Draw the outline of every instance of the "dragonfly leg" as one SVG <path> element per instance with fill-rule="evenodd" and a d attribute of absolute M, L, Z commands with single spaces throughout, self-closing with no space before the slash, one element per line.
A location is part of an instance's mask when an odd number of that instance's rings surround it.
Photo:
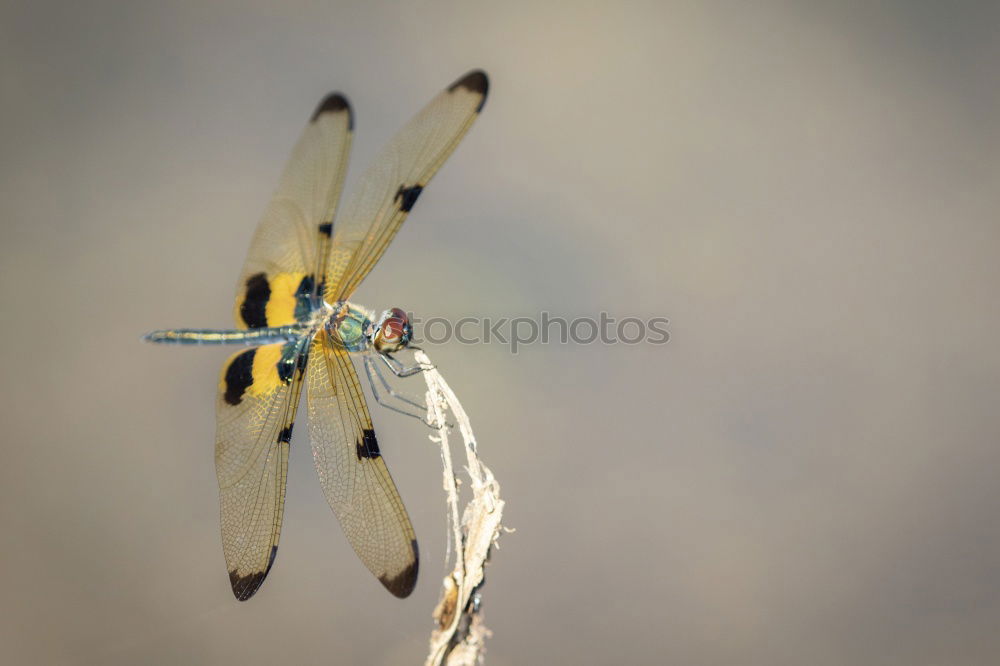
<path fill-rule="evenodd" d="M 428 420 L 426 416 L 412 410 L 391 404 L 383 397 L 376 384 L 380 384 L 390 397 L 398 401 L 397 405 L 401 403 L 420 409 L 426 406 L 413 399 L 394 391 L 371 357 L 366 355 L 363 360 L 373 395 L 379 404 L 393 411 L 418 419 L 429 427 L 437 429 L 439 425 Z"/>
<path fill-rule="evenodd" d="M 408 397 L 393 390 L 380 370 L 374 363 L 370 357 L 365 357 L 365 362 L 371 366 L 371 371 L 377 378 L 389 395 L 403 402 L 419 409 L 425 409 L 426 405 L 412 398 Z"/>
<path fill-rule="evenodd" d="M 423 370 L 424 366 L 418 364 L 413 366 L 404 366 L 400 361 L 396 359 L 388 353 L 379 353 L 378 355 L 390 370 L 398 377 L 409 377 Z"/>

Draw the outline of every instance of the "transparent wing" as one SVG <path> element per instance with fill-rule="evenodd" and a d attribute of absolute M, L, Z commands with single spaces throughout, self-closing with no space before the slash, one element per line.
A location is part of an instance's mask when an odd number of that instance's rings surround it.
<path fill-rule="evenodd" d="M 485 73 L 477 70 L 466 74 L 438 95 L 391 140 L 364 175 L 338 218 L 334 229 L 333 246 L 327 263 L 325 299 L 332 303 L 349 297 L 381 256 L 429 180 L 453 151 L 482 109 L 488 91 L 488 80 Z"/>
<path fill-rule="evenodd" d="M 349 103 L 342 94 L 332 93 L 321 101 L 295 146 L 268 207 L 256 230 L 238 285 L 234 313 L 237 326 L 247 328 L 287 325 L 308 314 L 308 297 L 320 289 L 316 282 L 317 268 L 326 264 L 332 224 L 344 178 L 350 148 L 353 122 Z"/>
<path fill-rule="evenodd" d="M 368 411 L 354 368 L 347 352 L 333 344 L 324 331 L 315 338 L 308 364 L 308 403 L 310 436 L 315 463 L 325 495 L 355 551 L 367 568 L 397 597 L 407 597 L 412 591 L 416 581 L 418 566 L 418 552 L 414 531 L 394 483 L 380 454 Z"/>
<path fill-rule="evenodd" d="M 234 594 L 241 601 L 250 598 L 262 583 L 275 559 L 282 521 L 286 482 L 288 453 L 294 417 L 300 394 L 308 346 L 308 338 L 299 342 L 279 343 L 248 349 L 235 354 L 223 365 L 217 403 L 216 468 L 220 492 L 223 549 Z"/>

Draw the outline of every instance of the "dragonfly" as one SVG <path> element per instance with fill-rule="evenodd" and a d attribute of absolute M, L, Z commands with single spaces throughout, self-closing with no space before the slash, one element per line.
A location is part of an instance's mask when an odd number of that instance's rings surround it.
<path fill-rule="evenodd" d="M 242 602 L 256 593 L 275 562 L 283 516 L 289 451 L 296 411 L 303 386 L 307 383 L 308 429 L 315 466 L 326 498 L 360 560 L 395 597 L 406 598 L 415 587 L 420 557 L 413 527 L 381 453 L 352 357 L 360 357 L 378 403 L 417 417 L 400 402 L 423 406 L 392 390 L 379 366 L 402 378 L 422 371 L 419 365 L 407 366 L 394 354 L 408 347 L 413 335 L 408 314 L 401 308 L 389 308 L 380 314 L 348 300 L 385 251 L 430 180 L 458 144 L 482 110 L 488 91 L 487 74 L 473 69 L 443 90 L 391 139 L 359 181 L 340 214 L 336 215 L 354 128 L 353 110 L 344 94 L 330 93 L 319 103 L 294 148 L 274 194 L 256 230 L 239 280 L 234 309 L 235 329 L 161 329 L 144 336 L 150 342 L 172 344 L 226 344 L 246 346 L 225 361 L 218 384 L 215 459 L 220 496 L 223 549 L 233 593 Z"/>

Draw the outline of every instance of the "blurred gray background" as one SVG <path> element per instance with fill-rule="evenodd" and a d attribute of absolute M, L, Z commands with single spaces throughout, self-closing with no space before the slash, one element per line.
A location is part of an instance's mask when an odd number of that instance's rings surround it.
<path fill-rule="evenodd" d="M 149 347 L 138 336 L 156 327 L 229 325 L 236 278 L 251 236 L 293 143 L 316 102 L 331 88 L 349 93 L 358 117 L 349 186 L 384 141 L 442 87 L 473 66 L 489 71 L 492 93 L 480 120 L 437 178 L 355 300 L 377 308 L 397 304 L 425 316 L 633 315 L 670 317 L 671 342 L 664 346 L 534 345 L 513 356 L 504 345 L 437 345 L 428 349 L 473 417 L 483 456 L 501 482 L 512 528 L 489 570 L 485 599 L 490 664 L 994 664 L 1000 662 L 1000 408 L 998 212 L 1000 200 L 1000 12 L 996 3 L 899 2 L 644 3 L 4 2 L 0 11 L 0 305 L 4 462 L 0 468 L 0 640 L 6 664 L 412 664 L 422 661 L 444 565 L 445 527 L 438 454 L 419 423 L 375 408 L 381 445 L 415 523 L 423 558 L 418 590 L 405 602 L 391 598 L 353 555 L 319 489 L 303 428 L 294 437 L 281 554 L 265 586 L 245 605 L 232 598 L 220 547 L 213 456 L 215 386 L 224 350 Z"/>

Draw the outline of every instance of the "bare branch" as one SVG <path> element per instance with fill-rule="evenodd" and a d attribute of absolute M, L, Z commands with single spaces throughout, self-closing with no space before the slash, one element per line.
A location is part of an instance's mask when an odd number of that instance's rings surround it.
<path fill-rule="evenodd" d="M 415 360 L 426 368 L 423 373 L 428 388 L 427 395 L 428 416 L 431 421 L 442 425 L 429 437 L 440 444 L 443 467 L 443 485 L 447 496 L 450 536 L 454 551 L 454 566 L 450 574 L 444 578 L 441 598 L 433 613 L 437 626 L 431 635 L 429 655 L 424 663 L 428 666 L 471 666 L 484 662 L 485 641 L 491 634 L 483 622 L 481 597 L 485 565 L 499 536 L 504 501 L 500 499 L 498 483 L 491 472 L 478 458 L 476 441 L 467 416 L 457 398 L 423 351 L 415 351 Z M 459 515 L 459 480 L 455 475 L 449 445 L 449 427 L 445 417 L 451 411 L 463 440 L 472 497 Z"/>

